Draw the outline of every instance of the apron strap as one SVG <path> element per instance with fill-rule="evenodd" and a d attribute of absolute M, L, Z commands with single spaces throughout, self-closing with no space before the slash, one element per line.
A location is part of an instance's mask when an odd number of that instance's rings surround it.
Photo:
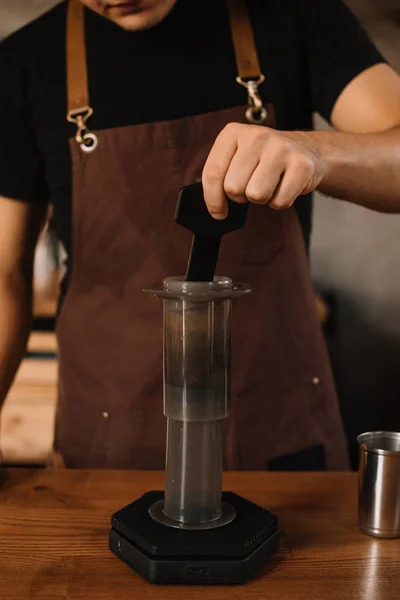
<path fill-rule="evenodd" d="M 98 142 L 97 138 L 93 133 L 89 133 L 86 123 L 89 118 L 93 113 L 93 108 L 90 107 L 89 100 L 85 36 L 84 6 L 79 0 L 69 0 L 67 11 L 66 48 L 67 94 L 67 120 L 77 125 L 76 140 L 84 152 L 91 152 L 96 149 Z"/>
<path fill-rule="evenodd" d="M 84 7 L 80 0 L 69 0 L 67 10 L 66 51 L 67 86 L 67 120 L 77 125 L 76 140 L 84 152 L 93 152 L 98 144 L 97 136 L 87 130 L 87 121 L 93 113 L 93 109 L 90 105 L 89 98 L 85 35 Z M 263 82 L 265 78 L 261 71 L 252 27 L 245 0 L 226 0 L 229 16 L 238 72 L 237 82 L 245 87 L 248 92 L 248 106 L 246 112 L 246 117 L 249 122 L 259 124 L 264 122 L 267 117 L 267 112 L 258 93 L 258 86 Z"/>
<path fill-rule="evenodd" d="M 267 112 L 258 93 L 258 86 L 266 79 L 261 72 L 253 31 L 249 14 L 247 9 L 246 0 L 226 0 L 229 15 L 231 30 L 235 53 L 238 73 L 237 82 L 248 90 L 248 107 L 246 111 L 246 118 L 250 123 L 261 124 L 267 119 Z"/>
<path fill-rule="evenodd" d="M 226 0 L 230 22 L 232 35 L 235 51 L 237 68 L 239 77 L 244 81 L 249 80 L 258 80 L 261 75 L 261 71 L 256 48 L 254 36 L 245 0 Z"/>

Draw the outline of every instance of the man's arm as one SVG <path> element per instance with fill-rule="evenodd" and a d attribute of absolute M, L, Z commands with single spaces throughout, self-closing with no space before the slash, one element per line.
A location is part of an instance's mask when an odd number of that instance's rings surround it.
<path fill-rule="evenodd" d="M 45 219 L 46 211 L 46 204 L 33 204 L 11 200 L 0 196 L 0 407 L 4 400 L 24 354 L 25 348 L 31 325 L 32 313 L 32 280 L 35 248 L 40 231 Z"/>
<path fill-rule="evenodd" d="M 380 64 L 369 69 L 354 79 L 344 90 L 337 100 L 332 113 L 332 123 L 337 130 L 345 133 L 336 134 L 331 132 L 314 132 L 313 135 L 318 151 L 326 162 L 327 170 L 318 188 L 324 193 L 383 212 L 400 212 L 400 78 L 388 65 Z"/>
<path fill-rule="evenodd" d="M 297 197 L 318 189 L 329 195 L 380 211 L 400 213 L 400 76 L 386 64 L 379 64 L 366 70 L 347 85 L 337 100 L 332 112 L 332 124 L 342 132 L 282 132 L 256 126 L 231 124 L 224 129 L 217 139 L 205 165 L 203 176 L 205 198 L 210 211 L 217 218 L 222 218 L 226 213 L 225 193 L 238 202 L 249 201 L 261 204 L 269 204 L 273 209 L 281 210 L 290 207 Z"/>

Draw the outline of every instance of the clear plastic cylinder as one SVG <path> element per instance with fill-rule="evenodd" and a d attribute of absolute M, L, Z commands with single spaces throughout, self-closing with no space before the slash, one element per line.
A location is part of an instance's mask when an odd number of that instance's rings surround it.
<path fill-rule="evenodd" d="M 221 517 L 222 451 L 221 420 L 227 416 L 229 411 L 230 379 L 231 297 L 206 297 L 211 285 L 207 283 L 184 283 L 188 299 L 164 298 L 164 413 L 168 420 L 167 432 L 166 479 L 164 509 L 166 516 L 177 521 L 190 524 L 212 521 Z M 224 281 L 227 288 L 232 285 L 229 280 L 219 280 L 217 285 L 222 286 Z M 169 280 L 169 286 L 182 286 L 182 282 Z M 195 294 L 195 298 L 191 300 L 191 293 Z M 205 296 L 198 296 L 202 291 Z"/>
<path fill-rule="evenodd" d="M 191 422 L 168 419 L 167 432 L 167 449 L 164 506 L 164 513 L 168 518 L 186 525 L 207 524 L 221 517 L 222 512 L 221 503 L 222 468 L 222 445 L 220 421 L 202 422 Z"/>
<path fill-rule="evenodd" d="M 157 502 L 149 511 L 156 520 L 173 527 L 204 528 L 220 526 L 234 518 L 234 510 L 221 504 L 222 472 L 222 445 L 221 422 L 229 414 L 230 388 L 231 301 L 251 291 L 247 284 L 233 284 L 229 278 L 216 277 L 213 282 L 207 283 L 186 282 L 182 277 L 164 279 L 162 288 L 144 290 L 164 300 L 164 413 L 167 419 L 167 442 L 165 496 L 162 510 Z"/>

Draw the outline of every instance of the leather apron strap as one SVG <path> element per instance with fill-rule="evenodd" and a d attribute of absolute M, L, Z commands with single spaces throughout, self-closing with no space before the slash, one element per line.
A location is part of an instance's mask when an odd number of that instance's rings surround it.
<path fill-rule="evenodd" d="M 248 93 L 248 107 L 245 114 L 248 122 L 255 124 L 261 124 L 265 122 L 267 118 L 267 112 L 263 104 L 258 91 L 259 85 L 264 82 L 265 78 L 261 72 L 255 40 L 250 18 L 247 8 L 246 0 L 226 0 L 229 16 L 238 72 L 237 82 L 246 88 Z"/>
<path fill-rule="evenodd" d="M 67 11 L 67 32 L 66 45 L 67 67 L 67 80 L 68 110 L 69 114 L 80 113 L 88 110 L 89 106 L 89 99 L 87 69 L 86 58 L 85 37 L 84 24 L 84 5 L 78 0 L 70 0 Z"/>
<path fill-rule="evenodd" d="M 69 0 L 67 11 L 66 48 L 67 94 L 67 120 L 77 125 L 76 140 L 83 152 L 91 152 L 96 149 L 98 142 L 97 138 L 93 133 L 89 133 L 86 123 L 89 118 L 93 113 L 93 108 L 90 107 L 89 98 L 85 36 L 84 7 L 80 0 Z"/>
<path fill-rule="evenodd" d="M 69 0 L 67 11 L 66 53 L 67 85 L 67 119 L 77 125 L 76 140 L 84 152 L 91 152 L 96 149 L 98 142 L 97 137 L 88 131 L 87 121 L 93 113 L 93 109 L 90 105 L 89 96 L 85 38 L 84 7 L 80 0 Z M 248 92 L 248 106 L 246 112 L 246 118 L 251 123 L 261 124 L 267 119 L 267 113 L 258 93 L 258 87 L 265 79 L 260 68 L 253 31 L 245 0 L 226 0 L 229 16 L 238 72 L 237 82 L 245 87 Z"/>
<path fill-rule="evenodd" d="M 226 0 L 229 16 L 231 29 L 235 51 L 238 74 L 242 81 L 257 80 L 261 77 L 261 71 L 252 28 L 245 0 Z"/>

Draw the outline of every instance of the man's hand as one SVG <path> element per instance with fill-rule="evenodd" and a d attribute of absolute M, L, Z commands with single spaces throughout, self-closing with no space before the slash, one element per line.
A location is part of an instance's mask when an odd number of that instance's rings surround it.
<path fill-rule="evenodd" d="M 327 166 L 310 137 L 300 132 L 282 132 L 259 126 L 231 123 L 225 127 L 216 140 L 205 165 L 202 177 L 205 199 L 211 214 L 218 219 L 224 218 L 227 213 L 226 195 L 236 202 L 253 202 L 257 204 L 267 204 L 273 209 L 282 210 L 291 206 L 298 196 L 311 192 L 319 185 L 325 174 Z"/>
<path fill-rule="evenodd" d="M 237 202 L 249 201 L 260 204 L 266 204 L 275 209 L 282 210 L 292 205 L 296 198 L 317 188 L 325 194 L 365 206 L 378 211 L 400 213 L 400 76 L 385 64 L 378 64 L 366 70 L 349 83 L 338 98 L 331 116 L 332 124 L 339 131 L 283 132 L 253 125 L 229 124 L 219 135 L 210 153 L 203 171 L 203 182 L 205 199 L 211 213 L 216 218 L 225 218 L 227 207 L 225 194 Z"/>

